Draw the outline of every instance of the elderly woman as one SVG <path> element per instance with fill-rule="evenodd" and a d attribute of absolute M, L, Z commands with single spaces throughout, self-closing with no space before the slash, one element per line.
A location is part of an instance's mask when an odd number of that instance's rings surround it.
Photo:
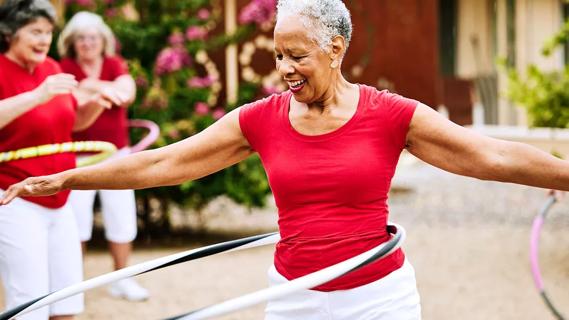
<path fill-rule="evenodd" d="M 276 67 L 289 86 L 289 91 L 238 108 L 202 132 L 176 144 L 130 156 L 115 162 L 42 177 L 30 178 L 11 187 L 0 202 L 6 204 L 17 196 L 46 195 L 68 189 L 118 189 L 173 185 L 202 177 L 243 160 L 257 151 L 265 168 L 278 206 L 281 241 L 277 244 L 273 267 L 269 271 L 270 282 L 278 283 L 299 277 L 366 251 L 389 238 L 386 228 L 388 213 L 387 200 L 390 183 L 401 151 L 405 149 L 426 162 L 451 172 L 477 178 L 511 182 L 546 188 L 569 190 L 569 164 L 527 145 L 497 140 L 479 135 L 452 123 L 422 103 L 370 87 L 350 83 L 342 77 L 341 67 L 351 36 L 350 14 L 341 0 L 280 0 L 274 32 Z M 420 319 L 420 304 L 412 266 L 400 250 L 389 256 L 321 286 L 269 303 L 266 309 L 266 319 Z"/>
<path fill-rule="evenodd" d="M 59 55 L 64 58 L 59 62 L 64 72 L 74 75 L 79 83 L 79 92 L 87 95 L 104 92 L 115 97 L 120 103 L 103 112 L 93 125 L 83 131 L 75 133 L 73 137 L 75 141 L 86 141 L 91 140 L 111 142 L 124 153 L 128 153 L 127 107 L 135 100 L 136 88 L 133 78 L 129 75 L 126 62 L 115 54 L 115 39 L 113 33 L 100 16 L 89 12 L 79 12 L 70 19 L 62 31 L 58 41 Z M 85 250 L 87 241 L 91 239 L 93 224 L 93 207 L 96 194 L 98 193 L 101 203 L 106 236 L 113 261 L 115 270 L 126 267 L 132 248 L 131 242 L 135 239 L 137 231 L 135 198 L 133 190 L 73 191 L 70 196 L 70 202 L 79 227 L 79 235 Z M 133 301 L 146 300 L 149 292 L 130 278 L 113 283 L 109 289 L 111 295 Z"/>
<path fill-rule="evenodd" d="M 62 73 L 58 64 L 47 56 L 52 39 L 55 20 L 55 11 L 48 0 L 6 0 L 0 8 L 0 151 L 10 151 L 47 144 L 57 144 L 71 141 L 72 131 L 86 129 L 115 98 L 104 94 L 86 96 L 79 105 L 71 94 L 77 87 L 77 81 L 73 75 Z M 52 291 L 65 287 L 82 279 L 81 253 L 75 220 L 71 208 L 67 205 L 68 191 L 63 191 L 44 198 L 21 198 L 7 206 L 0 208 L 0 268 L 7 306 L 12 307 Z M 0 163 L 0 194 L 15 182 L 27 177 L 55 173 L 75 167 L 75 157 L 71 152 Z M 82 296 L 75 296 L 19 318 L 25 320 L 70 319 L 84 308 Z"/>

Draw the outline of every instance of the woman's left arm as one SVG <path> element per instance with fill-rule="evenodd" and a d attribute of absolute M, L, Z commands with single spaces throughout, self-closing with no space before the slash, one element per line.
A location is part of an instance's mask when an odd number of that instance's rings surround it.
<path fill-rule="evenodd" d="M 121 107 L 127 107 L 134 102 L 136 95 L 136 85 L 134 80 L 130 74 L 124 74 L 111 81 L 107 81 L 90 78 L 88 78 L 80 82 L 79 88 L 84 91 L 94 93 L 103 93 L 115 96 L 120 102 L 116 104 Z"/>
<path fill-rule="evenodd" d="M 419 103 L 411 121 L 407 137 L 407 150 L 411 153 L 424 161 L 442 169 L 453 173 L 485 180 L 491 180 L 515 183 L 551 189 L 569 191 L 569 162 L 560 159 L 527 144 L 505 141 L 484 136 L 455 124 L 441 116 L 434 110 L 423 104 Z"/>

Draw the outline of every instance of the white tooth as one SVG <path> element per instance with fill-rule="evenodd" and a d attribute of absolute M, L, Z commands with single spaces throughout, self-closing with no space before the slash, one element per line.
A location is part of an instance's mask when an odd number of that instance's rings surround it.
<path fill-rule="evenodd" d="M 305 83 L 305 80 L 301 80 L 297 81 L 293 81 L 289 82 L 290 85 L 294 87 L 299 86 Z"/>

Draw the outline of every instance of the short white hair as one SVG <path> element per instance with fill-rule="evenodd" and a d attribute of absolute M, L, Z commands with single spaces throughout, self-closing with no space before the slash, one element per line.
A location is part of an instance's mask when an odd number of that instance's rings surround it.
<path fill-rule="evenodd" d="M 102 36 L 104 43 L 104 47 L 103 51 L 105 56 L 115 56 L 115 38 L 111 30 L 99 15 L 89 12 L 83 11 L 75 14 L 66 24 L 59 37 L 57 45 L 59 55 L 62 57 L 66 57 L 75 58 L 76 53 L 75 53 L 73 44 L 77 33 L 87 28 L 95 28 Z"/>
<path fill-rule="evenodd" d="M 310 34 L 321 48 L 326 51 L 331 43 L 334 37 L 339 35 L 345 38 L 346 50 L 351 40 L 352 28 L 351 16 L 349 11 L 341 0 L 278 0 L 277 9 L 277 21 L 292 15 L 300 17 L 305 27 L 311 31 Z"/>

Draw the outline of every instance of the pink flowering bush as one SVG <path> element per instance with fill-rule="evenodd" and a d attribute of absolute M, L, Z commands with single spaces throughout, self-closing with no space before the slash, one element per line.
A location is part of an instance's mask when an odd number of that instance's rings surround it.
<path fill-rule="evenodd" d="M 208 32 L 206 28 L 198 26 L 192 26 L 188 27 L 185 34 L 188 41 L 189 40 L 204 40 L 208 37 Z"/>
<path fill-rule="evenodd" d="M 162 49 L 158 55 L 155 66 L 155 73 L 158 75 L 163 75 L 167 73 L 172 73 L 188 67 L 191 65 L 191 60 L 190 56 L 185 48 L 181 47 L 169 47 Z"/>
<path fill-rule="evenodd" d="M 210 18 L 211 14 L 209 10 L 204 8 L 201 8 L 197 13 L 197 17 L 202 20 L 206 20 Z"/>
<path fill-rule="evenodd" d="M 168 38 L 168 44 L 173 47 L 183 47 L 185 43 L 185 37 L 183 33 L 179 31 L 174 31 Z"/>
<path fill-rule="evenodd" d="M 69 19 L 76 11 L 91 10 L 103 16 L 116 35 L 122 56 L 128 60 L 131 73 L 137 84 L 137 100 L 129 110 L 131 118 L 145 118 L 158 123 L 161 129 L 161 135 L 155 146 L 171 144 L 194 135 L 221 118 L 235 107 L 251 101 L 255 97 L 275 91 L 260 88 L 259 84 L 241 83 L 237 103 L 229 106 L 223 100 L 225 95 L 216 90 L 217 100 L 211 100 L 213 90 L 224 85 L 223 75 L 211 72 L 197 56 L 198 52 L 205 52 L 212 56 L 229 44 L 242 42 L 249 39 L 259 25 L 273 22 L 275 12 L 275 0 L 252 0 L 239 15 L 241 25 L 235 34 L 230 35 L 219 33 L 217 26 L 223 25 L 223 15 L 214 9 L 209 0 L 189 0 L 171 1 L 149 0 L 144 1 L 116 0 L 66 0 L 66 18 Z M 269 190 L 265 175 L 257 158 L 251 158 L 235 166 L 199 180 L 172 187 L 137 191 L 137 195 L 146 201 L 150 198 L 158 198 L 165 203 L 171 202 L 200 208 L 213 198 L 221 194 L 225 194 L 238 202 L 251 206 L 263 205 Z M 134 132 L 132 141 L 137 141 L 140 133 Z"/>
<path fill-rule="evenodd" d="M 260 27 L 267 24 L 272 22 L 274 20 L 276 12 L 276 0 L 252 0 L 241 12 L 239 18 L 240 23 L 244 24 L 253 23 L 257 24 Z"/>
<path fill-rule="evenodd" d="M 188 87 L 193 88 L 206 88 L 211 86 L 214 82 L 214 80 L 212 76 L 198 77 L 197 76 L 189 79 L 187 82 Z"/>

